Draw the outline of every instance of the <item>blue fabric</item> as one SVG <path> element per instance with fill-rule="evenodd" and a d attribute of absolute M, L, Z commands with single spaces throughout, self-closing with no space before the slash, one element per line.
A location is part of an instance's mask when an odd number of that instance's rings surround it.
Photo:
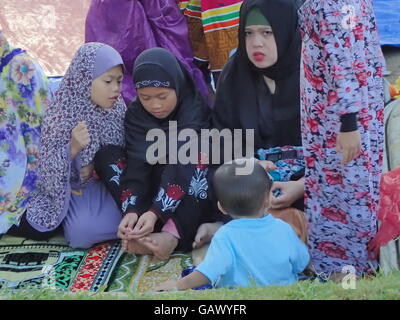
<path fill-rule="evenodd" d="M 22 53 L 26 53 L 26 51 L 19 48 L 16 48 L 8 54 L 4 56 L 4 57 L 0 59 L 0 73 L 2 72 L 4 68 L 15 56 L 20 54 Z"/>
<path fill-rule="evenodd" d="M 305 170 L 305 162 L 303 154 L 303 147 L 298 147 L 286 146 L 284 147 L 275 147 L 267 149 L 263 149 L 261 148 L 257 150 L 257 155 L 260 160 L 265 160 L 268 155 L 280 154 L 283 151 L 289 151 L 293 150 L 297 152 L 297 159 L 284 159 L 274 162 L 277 168 L 268 172 L 271 177 L 273 181 L 290 181 L 293 176 Z"/>
<path fill-rule="evenodd" d="M 275 218 L 270 214 L 261 218 L 251 219 L 236 219 L 229 222 L 220 228 L 213 237 L 205 258 L 195 270 L 201 273 L 209 279 L 211 284 L 218 288 L 223 287 L 231 288 L 276 285 L 289 285 L 298 280 L 298 274 L 306 268 L 310 258 L 306 245 L 297 237 L 290 225 L 279 219 Z"/>
<path fill-rule="evenodd" d="M 377 21 L 378 28 L 380 39 L 381 45 L 395 45 L 400 46 L 400 21 L 399 17 L 400 5 L 400 0 L 374 0 L 374 8 Z"/>

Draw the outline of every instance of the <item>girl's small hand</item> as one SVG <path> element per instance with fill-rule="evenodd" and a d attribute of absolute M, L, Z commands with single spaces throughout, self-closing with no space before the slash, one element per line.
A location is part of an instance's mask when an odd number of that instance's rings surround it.
<path fill-rule="evenodd" d="M 354 159 L 360 154 L 361 148 L 361 136 L 358 130 L 354 131 L 348 132 L 341 132 L 337 135 L 336 144 L 336 149 L 338 153 L 342 153 L 342 160 L 341 162 L 343 166 L 347 164 Z"/>
<path fill-rule="evenodd" d="M 81 121 L 72 129 L 71 136 L 71 155 L 74 159 L 76 155 L 87 146 L 89 145 L 91 141 L 88 129 L 85 121 Z"/>
<path fill-rule="evenodd" d="M 151 211 L 147 211 L 140 216 L 133 230 L 129 232 L 128 237 L 129 241 L 131 239 L 136 239 L 141 238 L 153 232 L 155 224 L 158 219 L 157 215 Z"/>
<path fill-rule="evenodd" d="M 81 168 L 80 173 L 80 178 L 82 182 L 83 183 L 87 182 L 92 176 L 93 175 L 94 165 L 95 164 L 91 163 L 86 166 Z"/>
<path fill-rule="evenodd" d="M 136 223 L 138 220 L 138 214 L 134 213 L 131 212 L 126 214 L 121 221 L 119 225 L 117 235 L 120 239 L 127 240 L 128 240 L 128 235 L 130 231 L 131 233 Z"/>

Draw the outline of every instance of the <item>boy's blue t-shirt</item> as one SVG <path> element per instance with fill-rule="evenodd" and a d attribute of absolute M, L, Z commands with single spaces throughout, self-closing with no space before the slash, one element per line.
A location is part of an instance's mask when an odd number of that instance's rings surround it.
<path fill-rule="evenodd" d="M 298 274 L 305 269 L 310 259 L 307 247 L 298 237 L 289 224 L 269 214 L 261 218 L 251 219 L 236 219 L 229 222 L 220 228 L 213 237 L 205 258 L 195 270 L 206 276 L 215 287 L 246 287 L 276 285 L 289 285 L 298 280 Z"/>

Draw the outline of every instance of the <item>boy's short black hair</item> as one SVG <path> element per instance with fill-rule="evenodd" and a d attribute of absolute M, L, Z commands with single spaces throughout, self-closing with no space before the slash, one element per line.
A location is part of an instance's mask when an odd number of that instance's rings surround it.
<path fill-rule="evenodd" d="M 221 205 L 230 215 L 241 216 L 249 216 L 257 214 L 261 210 L 265 203 L 266 198 L 269 194 L 272 184 L 270 177 L 262 166 L 254 161 L 252 170 L 246 173 L 249 174 L 238 174 L 238 170 L 244 167 L 244 159 L 240 159 L 224 164 L 216 170 L 214 177 L 214 187 L 217 198 Z M 253 161 L 248 159 L 246 161 Z"/>

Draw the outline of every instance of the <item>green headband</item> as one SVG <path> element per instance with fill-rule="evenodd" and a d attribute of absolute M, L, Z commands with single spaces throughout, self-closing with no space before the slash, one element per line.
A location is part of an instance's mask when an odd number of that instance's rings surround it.
<path fill-rule="evenodd" d="M 246 22 L 245 26 L 257 25 L 261 25 L 270 26 L 270 24 L 269 22 L 260 10 L 258 7 L 251 9 L 246 18 Z"/>

